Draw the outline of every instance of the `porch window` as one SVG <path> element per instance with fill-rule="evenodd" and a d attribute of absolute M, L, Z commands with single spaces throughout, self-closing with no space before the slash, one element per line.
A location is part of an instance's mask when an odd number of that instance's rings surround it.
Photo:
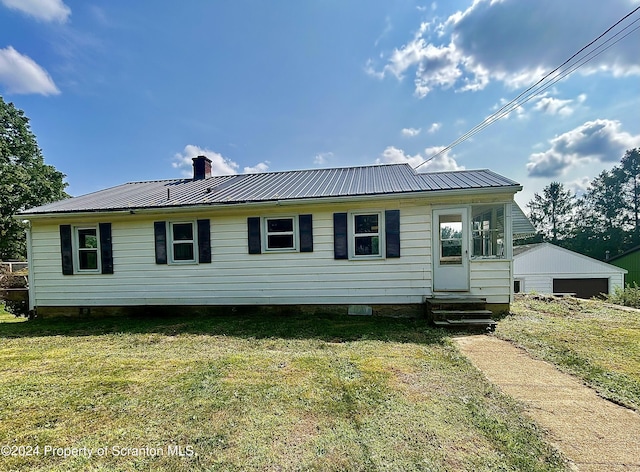
<path fill-rule="evenodd" d="M 503 204 L 472 206 L 472 255 L 477 258 L 496 258 L 500 259 L 505 257 L 504 245 L 505 209 L 504 203 Z"/>

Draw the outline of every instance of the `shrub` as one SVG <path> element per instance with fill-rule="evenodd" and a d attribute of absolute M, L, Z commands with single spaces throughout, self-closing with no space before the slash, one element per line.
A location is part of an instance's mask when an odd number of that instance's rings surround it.
<path fill-rule="evenodd" d="M 613 294 L 606 295 L 606 300 L 611 303 L 626 306 L 637 308 L 640 308 L 640 287 L 634 281 L 633 286 L 628 285 L 623 289 L 619 287 L 615 287 Z"/>

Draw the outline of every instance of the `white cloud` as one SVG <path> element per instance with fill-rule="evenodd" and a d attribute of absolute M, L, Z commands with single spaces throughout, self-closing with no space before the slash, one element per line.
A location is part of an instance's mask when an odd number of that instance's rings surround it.
<path fill-rule="evenodd" d="M 401 81 L 408 72 L 414 73 L 414 94 L 422 98 L 435 89 L 454 88 L 459 91 L 475 91 L 483 89 L 492 81 L 501 81 L 511 88 L 532 84 L 562 63 L 591 39 L 629 12 L 629 0 L 611 0 L 607 2 L 593 2 L 586 9 L 582 0 L 537 0 L 535 14 L 531 14 L 531 6 L 526 2 L 502 0 L 475 0 L 467 10 L 457 12 L 439 23 L 422 23 L 418 32 L 406 43 L 387 55 L 383 65 L 376 68 L 373 60 L 367 61 L 367 70 L 370 75 L 380 78 L 392 75 Z M 635 41 L 626 38 L 578 69 L 581 74 L 608 73 L 614 76 L 640 75 L 640 57 L 637 53 Z M 629 20 L 611 33 L 617 32 L 633 20 Z M 585 32 L 585 24 L 589 25 L 589 33 Z"/>
<path fill-rule="evenodd" d="M 269 161 L 265 161 L 259 163 L 254 166 L 244 167 L 244 173 L 248 174 L 251 173 L 251 174 L 258 173 L 263 173 L 268 171 L 270 162 Z"/>
<path fill-rule="evenodd" d="M 3 85 L 7 93 L 24 94 L 31 94 L 54 95 L 61 93 L 50 76 L 45 70 L 29 57 L 21 54 L 15 50 L 11 45 L 4 49 L 0 49 L 0 84 Z"/>
<path fill-rule="evenodd" d="M 579 196 L 585 194 L 593 179 L 594 178 L 584 176 L 579 178 L 578 178 L 566 183 L 565 182 L 565 187 L 570 190 L 575 194 Z"/>
<path fill-rule="evenodd" d="M 404 128 L 401 130 L 401 134 L 406 137 L 414 137 L 420 134 L 421 130 L 420 128 Z"/>
<path fill-rule="evenodd" d="M 463 170 L 465 166 L 459 166 L 456 162 L 454 157 L 449 154 L 449 151 L 438 155 L 424 164 L 425 161 L 441 151 L 445 147 L 432 147 L 424 149 L 424 155 L 418 154 L 413 156 L 405 153 L 404 151 L 393 146 L 388 146 L 383 152 L 381 158 L 377 159 L 376 164 L 393 164 L 406 163 L 415 168 L 420 165 L 422 166 L 418 168 L 418 172 L 429 172 L 448 171 Z"/>
<path fill-rule="evenodd" d="M 495 115 L 500 117 L 499 119 L 507 120 L 514 116 L 519 119 L 524 119 L 528 117 L 524 107 L 520 106 L 512 109 L 513 104 L 509 105 L 511 101 L 504 98 L 501 98 L 499 102 L 492 107 L 493 113 L 485 117 L 485 120 L 495 121 Z M 510 110 L 507 114 L 507 110 Z"/>
<path fill-rule="evenodd" d="M 314 161 L 313 161 L 315 165 L 324 165 L 328 164 L 328 163 L 334 155 L 333 152 L 322 152 L 324 153 L 319 153 L 314 157 Z"/>
<path fill-rule="evenodd" d="M 574 108 L 570 105 L 574 102 L 571 99 L 563 100 L 551 97 L 545 95 L 538 99 L 534 105 L 533 109 L 549 115 L 558 115 L 564 117 L 571 115 L 574 111 Z"/>
<path fill-rule="evenodd" d="M 441 127 L 441 123 L 435 122 L 431 124 L 431 126 L 427 129 L 427 133 L 432 134 L 436 133 Z"/>
<path fill-rule="evenodd" d="M 602 162 L 615 162 L 620 160 L 626 150 L 640 146 L 640 135 L 632 135 L 622 130 L 620 121 L 599 119 L 587 122 L 580 126 L 550 140 L 551 147 L 545 151 L 531 154 L 527 168 L 530 177 L 537 177 L 552 178 L 564 174 L 570 169 L 589 161 Z"/>
<path fill-rule="evenodd" d="M 181 170 L 182 175 L 189 178 L 193 173 L 193 163 L 192 159 L 198 156 L 207 156 L 212 162 L 212 175 L 233 175 L 238 173 L 239 165 L 235 162 L 214 151 L 194 145 L 190 144 L 185 146 L 183 151 L 174 155 L 172 167 Z M 254 166 L 247 166 L 243 168 L 244 173 L 262 173 L 268 170 L 270 162 L 266 161 L 258 163 Z"/>
<path fill-rule="evenodd" d="M 381 40 L 385 38 L 392 30 L 392 26 L 391 21 L 389 16 L 385 16 L 385 26 L 382 32 L 379 37 L 375 40 L 374 45 L 375 46 L 377 47 Z"/>
<path fill-rule="evenodd" d="M 61 0 L 0 0 L 7 8 L 20 11 L 41 21 L 50 22 L 58 22 L 63 23 L 67 21 L 71 13 L 71 9 Z"/>
<path fill-rule="evenodd" d="M 211 161 L 211 173 L 214 175 L 230 175 L 238 173 L 238 165 L 230 159 L 228 159 L 221 154 L 217 152 L 191 144 L 187 144 L 182 152 L 176 153 L 173 157 L 173 162 L 171 165 L 176 169 L 181 169 L 184 176 L 190 176 L 193 172 L 193 163 L 192 158 L 200 156 L 207 156 Z"/>

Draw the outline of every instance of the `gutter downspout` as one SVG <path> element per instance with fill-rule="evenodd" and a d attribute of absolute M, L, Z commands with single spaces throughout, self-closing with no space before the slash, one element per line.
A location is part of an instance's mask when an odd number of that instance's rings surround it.
<path fill-rule="evenodd" d="M 28 269 L 29 273 L 28 280 L 28 298 L 29 312 L 35 309 L 36 294 L 35 291 L 35 279 L 34 274 L 35 274 L 33 262 L 33 249 L 32 245 L 31 224 L 29 220 L 22 221 L 27 225 L 25 230 L 26 236 Z"/>
<path fill-rule="evenodd" d="M 505 232 L 504 236 L 506 249 L 505 257 L 509 260 L 509 303 L 511 304 L 515 301 L 514 292 L 513 253 L 513 207 L 515 204 L 513 200 L 512 202 L 507 204 L 505 210 L 505 226 L 504 230 Z"/>

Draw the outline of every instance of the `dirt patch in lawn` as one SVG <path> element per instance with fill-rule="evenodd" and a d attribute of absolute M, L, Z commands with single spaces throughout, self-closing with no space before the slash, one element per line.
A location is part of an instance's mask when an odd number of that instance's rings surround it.
<path fill-rule="evenodd" d="M 460 349 L 485 376 L 507 394 L 524 403 L 526 411 L 540 426 L 547 430 L 550 441 L 582 471 L 593 471 L 640 470 L 640 416 L 633 411 L 615 404 L 600 397 L 574 377 L 563 373 L 547 362 L 531 358 L 525 351 L 514 346 L 510 343 L 487 335 L 454 338 L 455 342 Z"/>

